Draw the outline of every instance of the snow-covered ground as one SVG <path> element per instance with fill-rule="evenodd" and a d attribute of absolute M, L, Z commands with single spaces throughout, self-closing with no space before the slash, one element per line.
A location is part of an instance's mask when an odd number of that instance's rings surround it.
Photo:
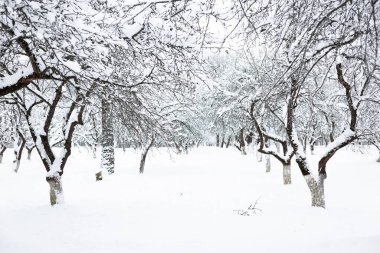
<path fill-rule="evenodd" d="M 295 164 L 292 168 L 292 185 L 282 186 L 282 167 L 272 159 L 272 172 L 265 174 L 265 163 L 256 163 L 254 155 L 241 156 L 236 149 L 223 149 L 212 147 L 203 147 L 192 151 L 187 155 L 168 154 L 164 149 L 149 154 L 144 175 L 138 175 L 139 153 L 132 150 L 125 152 L 117 149 L 115 174 L 101 182 L 95 182 L 94 171 L 100 165 L 85 149 L 80 152 L 76 149 L 69 159 L 63 179 L 63 184 L 66 204 L 58 208 L 49 206 L 48 185 L 45 181 L 45 173 L 37 154 L 33 153 L 31 162 L 24 157 L 17 175 L 12 170 L 12 150 L 7 150 L 0 168 L 0 253 L 42 253 L 46 252 L 63 253 L 108 252 L 112 253 L 157 252 L 173 253 L 252 252 L 345 252 L 380 253 L 380 164 L 376 163 L 377 153 L 360 154 L 345 150 L 339 151 L 328 165 L 328 178 L 326 182 L 326 199 L 327 209 L 312 208 L 307 186 Z M 250 216 L 238 215 L 257 201 L 257 213 L 250 212 Z"/>

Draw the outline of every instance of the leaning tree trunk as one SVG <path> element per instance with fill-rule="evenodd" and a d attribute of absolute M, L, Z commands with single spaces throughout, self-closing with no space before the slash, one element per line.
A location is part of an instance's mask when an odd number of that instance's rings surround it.
<path fill-rule="evenodd" d="M 154 136 L 149 144 L 144 150 L 141 156 L 140 166 L 139 170 L 141 175 L 142 174 L 144 173 L 144 172 L 146 157 L 148 153 L 148 152 L 153 145 L 155 140 Z"/>
<path fill-rule="evenodd" d="M 13 162 L 13 169 L 17 174 L 20 164 L 20 162 L 22 155 L 23 150 L 25 146 L 26 141 L 23 135 L 19 132 L 19 139 L 16 143 L 16 140 L 14 144 L 15 145 L 14 150 L 15 158 Z"/>
<path fill-rule="evenodd" d="M 231 140 L 231 136 L 229 136 L 227 140 L 226 147 L 227 148 L 229 148 Z"/>
<path fill-rule="evenodd" d="M 0 151 L 0 165 L 2 163 L 3 155 L 6 149 L 6 147 L 5 146 L 1 146 Z"/>
<path fill-rule="evenodd" d="M 47 175 L 46 180 L 49 184 L 50 188 L 50 203 L 53 207 L 55 205 L 64 203 L 64 199 L 63 192 L 61 176 L 57 175 L 59 176 L 48 176 Z"/>
<path fill-rule="evenodd" d="M 114 142 L 113 127 L 111 113 L 111 106 L 110 102 L 105 100 L 106 99 L 102 99 L 102 131 L 101 142 L 102 146 L 101 161 L 101 171 L 106 170 L 110 175 L 114 173 Z"/>

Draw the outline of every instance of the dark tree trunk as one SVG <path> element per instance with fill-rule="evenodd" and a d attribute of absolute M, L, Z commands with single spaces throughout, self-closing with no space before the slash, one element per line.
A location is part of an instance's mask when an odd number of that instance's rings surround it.
<path fill-rule="evenodd" d="M 229 136 L 227 140 L 226 147 L 227 148 L 229 148 L 231 140 L 231 136 Z"/>
<path fill-rule="evenodd" d="M 102 99 L 102 131 L 101 142 L 102 146 L 101 161 L 101 169 L 106 171 L 110 175 L 114 173 L 114 139 L 113 130 L 111 106 L 110 102 L 105 100 L 106 99 Z"/>
<path fill-rule="evenodd" d="M 225 144 L 225 136 L 223 135 L 221 144 L 221 148 L 223 148 Z"/>
<path fill-rule="evenodd" d="M 32 150 L 27 150 L 27 159 L 30 160 L 31 160 L 31 158 Z"/>
<path fill-rule="evenodd" d="M 144 172 L 146 157 L 148 153 L 148 152 L 153 145 L 155 140 L 155 138 L 154 136 L 149 144 L 144 150 L 141 156 L 140 166 L 139 170 L 141 175 L 142 174 L 144 173 Z"/>
<path fill-rule="evenodd" d="M 244 137 L 244 129 L 243 127 L 240 131 L 239 136 L 239 143 L 240 149 L 242 154 L 244 155 L 248 154 L 246 152 L 246 147 Z"/>
<path fill-rule="evenodd" d="M 2 163 L 3 155 L 5 151 L 7 148 L 4 146 L 0 145 L 0 165 Z"/>
<path fill-rule="evenodd" d="M 220 137 L 218 133 L 216 136 L 216 146 L 219 147 L 220 139 Z"/>
<path fill-rule="evenodd" d="M 30 147 L 30 146 L 27 145 L 25 146 L 27 150 L 27 159 L 30 160 L 31 160 L 31 156 L 32 152 L 35 147 L 35 145 L 34 145 Z"/>
<path fill-rule="evenodd" d="M 100 181 L 103 180 L 102 171 L 100 171 L 95 174 L 96 178 L 96 181 Z"/>
<path fill-rule="evenodd" d="M 25 146 L 26 141 L 24 137 L 20 131 L 17 131 L 19 136 L 19 138 L 17 142 L 15 142 L 14 153 L 15 154 L 15 158 L 13 162 L 13 169 L 17 174 L 20 164 L 20 162 L 22 155 L 23 150 Z"/>

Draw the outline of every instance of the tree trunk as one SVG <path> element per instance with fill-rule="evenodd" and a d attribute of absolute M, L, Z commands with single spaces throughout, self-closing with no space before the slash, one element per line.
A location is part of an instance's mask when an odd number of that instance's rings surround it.
<path fill-rule="evenodd" d="M 270 155 L 265 155 L 266 163 L 266 171 L 268 174 L 271 170 L 271 166 Z"/>
<path fill-rule="evenodd" d="M 303 150 L 306 155 L 307 152 L 307 142 L 308 144 L 307 139 L 305 136 L 303 146 Z"/>
<path fill-rule="evenodd" d="M 220 138 L 218 133 L 216 136 L 216 146 L 219 147 Z"/>
<path fill-rule="evenodd" d="M 140 166 L 139 170 L 141 175 L 142 174 L 143 174 L 145 166 L 146 157 L 150 148 L 153 146 L 155 139 L 155 137 L 153 137 L 149 145 L 146 147 L 141 156 Z"/>
<path fill-rule="evenodd" d="M 104 99 L 102 99 L 102 132 L 101 141 L 102 145 L 101 162 L 101 168 L 102 170 L 106 170 L 110 175 L 114 173 L 114 140 L 112 120 L 111 113 L 111 106 L 109 102 Z"/>
<path fill-rule="evenodd" d="M 262 162 L 262 153 L 256 150 L 256 158 L 258 162 Z"/>
<path fill-rule="evenodd" d="M 13 170 L 17 173 L 19 169 L 21 157 L 22 157 L 22 153 L 25 146 L 26 141 L 23 135 L 18 131 L 19 138 L 18 141 L 15 141 L 14 146 L 14 150 L 15 158 L 13 162 Z"/>
<path fill-rule="evenodd" d="M 63 204 L 64 203 L 64 199 L 62 185 L 61 176 L 48 176 L 47 175 L 46 180 L 49 184 L 50 188 L 50 202 L 52 206 L 59 204 Z"/>
<path fill-rule="evenodd" d="M 304 177 L 309 188 L 311 193 L 312 201 L 312 206 L 325 208 L 325 204 L 324 191 L 323 183 L 324 179 L 320 179 L 320 183 L 322 183 L 323 184 L 318 184 L 318 182 L 310 175 L 305 175 Z"/>
<path fill-rule="evenodd" d="M 241 151 L 242 155 L 247 155 L 246 148 L 244 145 L 242 148 L 241 146 Z"/>
<path fill-rule="evenodd" d="M 96 177 L 96 181 L 100 181 L 103 180 L 102 171 L 98 171 L 95 175 Z"/>
<path fill-rule="evenodd" d="M 3 155 L 6 149 L 6 147 L 1 145 L 0 146 L 0 165 L 2 163 Z"/>
<path fill-rule="evenodd" d="M 239 138 L 239 144 L 242 155 L 246 155 L 247 154 L 246 151 L 246 147 L 244 139 L 244 129 L 243 127 L 240 131 Z"/>
<path fill-rule="evenodd" d="M 227 140 L 226 147 L 227 148 L 229 148 L 231 140 L 231 136 L 229 136 Z"/>
<path fill-rule="evenodd" d="M 27 159 L 30 160 L 31 160 L 31 156 L 32 150 L 28 149 L 27 151 L 28 151 L 27 155 Z"/>
<path fill-rule="evenodd" d="M 310 145 L 311 155 L 314 155 L 315 154 L 314 149 L 314 145 L 316 144 L 312 143 Z"/>
<path fill-rule="evenodd" d="M 222 137 L 221 148 L 225 147 L 224 146 L 225 142 L 225 136 Z"/>
<path fill-rule="evenodd" d="M 15 173 L 17 173 L 19 169 L 20 164 L 20 160 L 16 159 L 13 161 L 13 169 Z"/>
<path fill-rule="evenodd" d="M 284 185 L 292 184 L 291 183 L 291 165 L 290 163 L 288 164 L 283 164 L 283 181 Z"/>

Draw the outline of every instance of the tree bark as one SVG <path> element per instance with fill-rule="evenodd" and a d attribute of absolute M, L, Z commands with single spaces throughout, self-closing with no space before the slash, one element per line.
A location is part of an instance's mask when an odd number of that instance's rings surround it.
<path fill-rule="evenodd" d="M 105 100 L 106 99 L 102 99 L 102 131 L 101 142 L 102 146 L 101 161 L 101 169 L 107 171 L 109 175 L 113 174 L 114 172 L 114 142 L 113 127 L 111 113 L 111 106 L 110 102 Z"/>
<path fill-rule="evenodd" d="M 310 145 L 311 155 L 314 155 L 315 154 L 314 149 L 314 145 L 316 144 L 312 143 Z"/>
<path fill-rule="evenodd" d="M 262 162 L 262 153 L 258 151 L 256 151 L 256 157 L 258 162 Z"/>
<path fill-rule="evenodd" d="M 144 150 L 141 156 L 140 166 L 139 170 L 141 175 L 142 174 L 144 173 L 144 172 L 146 157 L 148 153 L 148 152 L 153 145 L 155 140 L 155 138 L 154 136 L 149 144 Z"/>
<path fill-rule="evenodd" d="M 100 181 L 103 180 L 102 171 L 100 171 L 95 174 L 96 178 L 96 181 Z"/>
<path fill-rule="evenodd" d="M 221 148 L 223 148 L 225 144 L 225 136 L 223 135 L 221 143 Z"/>
<path fill-rule="evenodd" d="M 312 201 L 312 206 L 315 207 L 321 207 L 325 208 L 324 188 L 322 182 L 322 185 L 317 182 L 311 175 L 305 175 L 304 177 L 311 193 Z M 321 182 L 322 181 L 318 182 L 321 183 Z"/>
<path fill-rule="evenodd" d="M 226 147 L 227 148 L 229 148 L 231 140 L 231 136 L 229 136 L 227 140 Z"/>
<path fill-rule="evenodd" d="M 290 163 L 288 164 L 283 164 L 283 184 L 286 185 L 291 184 L 291 165 Z"/>
<path fill-rule="evenodd" d="M 0 165 L 2 163 L 3 155 L 5 151 L 7 148 L 4 146 L 0 145 Z"/>
<path fill-rule="evenodd" d="M 22 153 L 25 146 L 26 141 L 24 137 L 20 131 L 18 129 L 17 132 L 19 136 L 17 143 L 16 140 L 14 146 L 15 144 L 14 150 L 15 158 L 13 162 L 13 170 L 17 173 L 19 169 L 21 157 L 22 157 Z"/>
<path fill-rule="evenodd" d="M 239 138 L 239 144 L 242 155 L 246 155 L 247 154 L 246 151 L 246 147 L 244 139 L 244 129 L 243 127 L 240 131 Z"/>
<path fill-rule="evenodd" d="M 216 137 L 216 146 L 219 147 L 220 139 L 219 134 L 217 134 Z"/>
<path fill-rule="evenodd" d="M 27 156 L 27 160 L 31 160 L 31 155 L 32 151 L 30 150 L 28 150 Z"/>
<path fill-rule="evenodd" d="M 63 190 L 62 185 L 61 176 L 47 176 L 46 179 L 50 187 L 50 204 L 53 206 L 59 204 L 63 204 L 64 202 Z"/>
<path fill-rule="evenodd" d="M 268 174 L 271 170 L 271 166 L 270 155 L 265 155 L 266 163 L 266 171 Z"/>

